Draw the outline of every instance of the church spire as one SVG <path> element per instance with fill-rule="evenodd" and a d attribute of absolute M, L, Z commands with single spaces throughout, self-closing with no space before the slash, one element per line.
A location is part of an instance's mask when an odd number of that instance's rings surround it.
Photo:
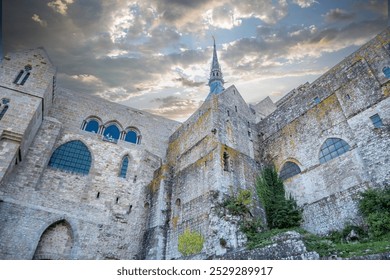
<path fill-rule="evenodd" d="M 221 68 L 219 64 L 217 54 L 215 40 L 214 36 L 213 35 L 214 46 L 213 53 L 213 57 L 211 66 L 209 82 L 208 84 L 210 88 L 210 91 L 209 96 L 213 94 L 218 94 L 225 90 L 223 86 L 224 82 L 222 73 Z"/>

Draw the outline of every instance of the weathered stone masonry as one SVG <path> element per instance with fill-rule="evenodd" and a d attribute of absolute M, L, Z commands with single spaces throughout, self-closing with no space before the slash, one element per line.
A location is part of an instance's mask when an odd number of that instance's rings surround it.
<path fill-rule="evenodd" d="M 325 234 L 331 230 L 340 229 L 347 223 L 359 223 L 359 217 L 356 205 L 361 190 L 389 185 L 390 133 L 390 82 L 383 69 L 390 66 L 390 43 L 389 28 L 355 52 L 311 84 L 307 83 L 293 90 L 275 104 L 268 98 L 255 105 L 248 106 L 234 85 L 224 90 L 221 70 L 214 50 L 213 67 L 221 73 L 218 86 L 192 116 L 182 124 L 138 110 L 87 95 L 55 87 L 56 70 L 42 48 L 11 54 L 4 57 L 0 70 L 0 109 L 9 106 L 0 120 L 0 259 L 176 259 L 182 257 L 178 250 L 178 237 L 187 228 L 201 233 L 205 238 L 204 250 L 194 258 L 235 258 L 268 256 L 287 258 L 292 257 L 274 252 L 241 253 L 247 239 L 239 230 L 238 220 L 233 216 L 220 213 L 219 205 L 226 197 L 235 195 L 242 189 L 248 189 L 254 194 L 255 179 L 264 165 L 273 164 L 280 170 L 287 166 L 294 167 L 293 171 L 285 169 L 285 187 L 304 209 L 304 228 L 315 233 Z M 71 143 L 78 143 L 91 157 L 86 174 L 65 171 L 50 164 L 54 152 Z M 255 195 L 250 213 L 265 222 L 264 212 Z M 98 123 L 98 133 L 92 132 L 85 127 L 91 119 Z M 107 136 L 105 132 L 112 124 L 120 136 Z M 129 140 L 125 136 L 128 131 L 134 131 L 137 140 Z M 77 165 L 82 159 L 74 157 L 71 165 Z M 306 258 L 305 252 L 300 252 L 295 258 Z M 124 166 L 124 158 L 129 160 Z"/>

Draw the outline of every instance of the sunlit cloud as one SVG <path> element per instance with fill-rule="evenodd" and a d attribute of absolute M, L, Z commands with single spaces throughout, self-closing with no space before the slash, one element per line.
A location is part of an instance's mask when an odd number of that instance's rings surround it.
<path fill-rule="evenodd" d="M 68 6 L 74 3 L 74 0 L 55 0 L 50 2 L 46 5 L 48 6 L 54 10 L 54 11 L 63 15 L 67 15 Z"/>
<path fill-rule="evenodd" d="M 218 55 L 227 87 L 233 84 L 243 86 L 242 94 L 246 100 L 253 102 L 267 95 L 278 97 L 295 87 L 294 81 L 304 82 L 308 79 L 313 79 L 337 63 L 344 56 L 366 42 L 387 26 L 387 0 L 347 0 L 328 2 L 309 0 L 158 0 L 139 1 L 129 0 L 85 0 L 81 1 L 67 0 L 34 1 L 24 0 L 4 1 L 4 49 L 8 51 L 44 46 L 53 62 L 58 68 L 57 85 L 77 92 L 99 96 L 109 100 L 146 109 L 170 118 L 183 119 L 191 114 L 208 94 L 208 82 L 212 52 L 211 34 L 217 38 Z"/>
<path fill-rule="evenodd" d="M 41 19 L 39 15 L 35 14 L 34 13 L 31 19 L 36 22 L 40 24 L 43 27 L 47 27 L 47 23 L 46 21 Z"/>
<path fill-rule="evenodd" d="M 294 3 L 298 5 L 302 8 L 307 8 L 311 6 L 316 3 L 318 4 L 318 2 L 314 0 L 293 0 L 293 4 Z"/>

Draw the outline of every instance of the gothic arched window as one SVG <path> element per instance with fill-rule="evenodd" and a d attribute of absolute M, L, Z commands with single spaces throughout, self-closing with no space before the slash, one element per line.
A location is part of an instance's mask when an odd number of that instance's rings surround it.
<path fill-rule="evenodd" d="M 345 153 L 350 150 L 350 147 L 348 143 L 343 140 L 339 138 L 328 138 L 323 144 L 321 147 L 320 152 L 319 159 L 320 163 L 324 163 Z"/>
<path fill-rule="evenodd" d="M 301 171 L 298 165 L 293 162 L 289 161 L 287 161 L 282 167 L 280 171 L 279 177 L 283 180 L 285 180 L 294 176 L 300 173 L 301 173 Z"/>
<path fill-rule="evenodd" d="M 93 119 L 90 120 L 85 123 L 84 130 L 89 132 L 98 133 L 99 129 L 99 122 L 97 120 Z"/>
<path fill-rule="evenodd" d="M 138 136 L 136 131 L 131 130 L 126 133 L 125 138 L 124 140 L 128 142 L 137 144 L 138 142 Z"/>
<path fill-rule="evenodd" d="M 83 174 L 88 174 L 91 166 L 92 159 L 91 154 L 89 150 L 85 144 L 78 140 L 73 140 L 59 146 L 54 152 L 51 157 L 48 166 L 65 171 L 68 171 Z"/>
<path fill-rule="evenodd" d="M 111 141 L 115 141 L 116 142 L 120 137 L 120 131 L 117 125 L 116 124 L 112 124 L 105 128 L 105 129 L 103 133 L 104 137 L 104 139 Z"/>
<path fill-rule="evenodd" d="M 0 105 L 0 120 L 1 120 L 7 111 L 9 107 L 8 104 L 10 101 L 9 99 L 5 98 L 3 98 Z"/>
<path fill-rule="evenodd" d="M 127 156 L 125 156 L 122 160 L 120 172 L 119 177 L 126 178 L 127 170 L 129 162 L 129 157 Z"/>

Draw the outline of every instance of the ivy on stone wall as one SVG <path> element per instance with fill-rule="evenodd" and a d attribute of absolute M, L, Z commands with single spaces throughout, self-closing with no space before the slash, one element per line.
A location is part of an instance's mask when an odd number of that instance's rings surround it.
<path fill-rule="evenodd" d="M 266 213 L 267 222 L 269 229 L 273 229 L 278 228 L 278 229 L 289 228 L 299 226 L 302 219 L 302 212 L 300 208 L 298 208 L 296 201 L 290 196 L 286 198 L 283 182 L 279 177 L 274 167 L 265 167 L 256 181 L 256 188 L 260 201 L 261 201 Z"/>

